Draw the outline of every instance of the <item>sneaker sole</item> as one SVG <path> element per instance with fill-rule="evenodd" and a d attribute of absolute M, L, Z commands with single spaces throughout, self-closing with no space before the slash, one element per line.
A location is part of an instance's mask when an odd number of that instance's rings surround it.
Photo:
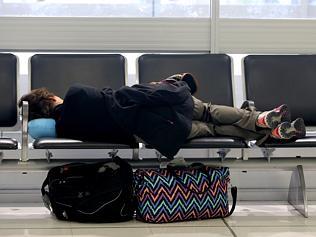
<path fill-rule="evenodd" d="M 301 138 L 305 136 L 306 135 L 306 131 L 305 126 L 303 119 L 299 118 L 297 119 L 291 123 L 283 123 L 280 128 L 280 133 L 283 139 L 290 139 L 294 137 L 299 138 Z"/>
<path fill-rule="evenodd" d="M 271 111 L 267 116 L 265 121 L 268 126 L 272 129 L 276 128 L 280 123 L 284 122 L 288 122 L 291 120 L 291 116 L 287 105 L 282 105 L 279 111 Z"/>
<path fill-rule="evenodd" d="M 304 122 L 305 121 L 301 118 L 296 119 L 293 123 L 293 125 L 296 131 L 296 137 L 298 138 L 302 138 L 306 136 L 306 130 Z"/>

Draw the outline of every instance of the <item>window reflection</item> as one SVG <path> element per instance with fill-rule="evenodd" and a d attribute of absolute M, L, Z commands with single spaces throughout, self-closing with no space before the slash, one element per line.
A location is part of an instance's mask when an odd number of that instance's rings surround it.
<path fill-rule="evenodd" d="M 210 17 L 210 0 L 115 0 L 117 1 L 109 0 L 29 0 L 0 0 L 0 16 L 71 16 L 120 17 Z"/>
<path fill-rule="evenodd" d="M 220 0 L 220 17 L 225 18 L 242 18 L 265 19 L 269 19 L 292 18 L 316 18 L 316 0 L 310 0 L 306 1 L 298 0 Z"/>

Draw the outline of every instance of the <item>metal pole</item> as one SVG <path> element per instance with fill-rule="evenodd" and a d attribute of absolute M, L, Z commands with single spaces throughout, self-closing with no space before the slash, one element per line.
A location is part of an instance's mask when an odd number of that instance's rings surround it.
<path fill-rule="evenodd" d="M 217 31 L 218 26 L 219 14 L 220 9 L 220 5 L 219 0 L 211 0 L 211 53 L 218 53 L 218 29 Z"/>
<path fill-rule="evenodd" d="M 155 0 L 152 0 L 152 17 L 155 17 Z"/>

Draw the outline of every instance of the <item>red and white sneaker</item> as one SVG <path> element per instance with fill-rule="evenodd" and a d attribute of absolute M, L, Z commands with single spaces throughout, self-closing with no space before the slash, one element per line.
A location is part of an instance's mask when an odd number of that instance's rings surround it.
<path fill-rule="evenodd" d="M 291 116 L 287 105 L 285 104 L 282 105 L 270 111 L 262 112 L 259 116 L 257 120 L 256 125 L 263 128 L 269 128 L 273 129 L 277 127 L 280 123 L 284 122 L 288 122 L 291 121 Z"/>
<path fill-rule="evenodd" d="M 297 118 L 297 119 L 292 122 L 293 123 L 288 122 L 284 122 L 280 124 L 274 129 L 273 129 L 270 136 L 276 139 L 286 139 L 297 138 L 301 138 L 305 137 L 306 133 L 306 129 L 305 127 L 304 120 L 301 118 Z"/>

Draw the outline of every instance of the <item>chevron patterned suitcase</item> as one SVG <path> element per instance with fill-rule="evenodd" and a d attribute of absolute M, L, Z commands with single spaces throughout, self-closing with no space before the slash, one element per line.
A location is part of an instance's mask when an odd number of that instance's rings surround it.
<path fill-rule="evenodd" d="M 134 174 L 135 193 L 137 201 L 137 207 L 136 218 L 141 221 L 153 223 L 167 223 L 171 222 L 226 217 L 232 214 L 236 205 L 237 191 L 236 187 L 232 187 L 233 204 L 230 212 L 229 210 L 228 199 L 228 184 L 230 180 L 229 173 L 229 168 L 224 167 L 220 168 L 213 168 L 205 166 L 201 166 L 198 168 L 190 166 L 180 168 L 178 167 L 162 169 L 138 169 Z"/>

